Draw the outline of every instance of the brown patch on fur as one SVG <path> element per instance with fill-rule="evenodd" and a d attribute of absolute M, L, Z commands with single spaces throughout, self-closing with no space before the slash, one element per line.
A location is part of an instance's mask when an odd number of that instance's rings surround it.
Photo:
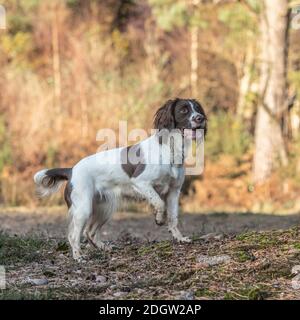
<path fill-rule="evenodd" d="M 129 146 L 125 148 L 121 151 L 121 159 L 122 163 L 121 165 L 123 169 L 130 178 L 135 178 L 139 176 L 145 170 L 146 164 L 145 164 L 141 162 L 142 156 L 141 149 L 139 145 L 135 145 L 133 146 Z M 134 155 L 140 159 L 137 163 L 133 163 L 130 158 L 129 154 Z"/>

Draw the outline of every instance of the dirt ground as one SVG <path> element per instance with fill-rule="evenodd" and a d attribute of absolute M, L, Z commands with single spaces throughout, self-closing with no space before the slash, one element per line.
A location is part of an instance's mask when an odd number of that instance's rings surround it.
<path fill-rule="evenodd" d="M 1 210 L 0 215 L 0 265 L 5 265 L 7 282 L 5 290 L 0 290 L 0 299 L 75 299 L 141 299 L 146 298 L 179 299 L 300 299 L 300 281 L 292 271 L 300 265 L 300 236 L 298 227 L 300 223 L 300 215 L 272 215 L 227 213 L 193 214 L 181 213 L 180 226 L 183 233 L 193 238 L 193 244 L 177 244 L 172 241 L 165 227 L 159 227 L 155 225 L 153 216 L 149 213 L 127 212 L 116 213 L 112 220 L 103 229 L 103 239 L 110 242 L 116 247 L 111 251 L 98 251 L 83 244 L 84 252 L 87 256 L 86 262 L 79 264 L 71 259 L 68 244 L 66 240 L 67 214 L 60 208 L 49 209 L 42 208 L 32 211 L 17 209 Z"/>
<path fill-rule="evenodd" d="M 182 232 L 189 236 L 196 235 L 204 235 L 210 233 L 221 233 L 231 235 L 237 234 L 249 231 L 260 231 L 282 229 L 287 229 L 300 224 L 300 214 L 288 215 L 257 214 L 245 213 L 240 214 L 236 213 L 208 213 L 210 214 L 180 213 L 180 228 Z M 24 209 L 11 209 L 0 212 L 0 225 L 2 231 L 10 234 L 25 235 L 34 235 L 46 237 L 64 238 L 66 234 L 68 218 L 65 208 L 56 207 L 52 208 L 42 208 L 31 211 Z M 115 241 L 126 235 L 144 241 L 157 241 L 171 239 L 164 226 L 160 227 L 155 224 L 154 219 L 150 212 L 123 212 L 115 213 L 112 220 L 103 227 L 103 240 Z"/>

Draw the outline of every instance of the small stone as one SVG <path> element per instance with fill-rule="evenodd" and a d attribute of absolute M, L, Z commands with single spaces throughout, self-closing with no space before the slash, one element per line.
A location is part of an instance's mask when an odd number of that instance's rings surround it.
<path fill-rule="evenodd" d="M 113 293 L 113 296 L 116 297 L 122 297 L 127 295 L 129 293 L 125 292 L 120 291 Z"/>
<path fill-rule="evenodd" d="M 206 241 L 217 240 L 222 240 L 224 238 L 224 234 L 210 233 L 207 234 L 202 236 L 199 239 Z"/>
<path fill-rule="evenodd" d="M 190 291 L 181 291 L 180 294 L 179 299 L 184 300 L 194 300 L 195 298 L 194 292 Z"/>
<path fill-rule="evenodd" d="M 106 277 L 101 275 L 97 275 L 95 279 L 96 282 L 101 282 L 102 283 L 106 282 L 107 278 L 106 280 Z"/>
<path fill-rule="evenodd" d="M 227 255 L 211 256 L 200 255 L 197 259 L 198 263 L 203 266 L 212 266 L 221 264 L 229 262 L 231 259 L 231 257 Z"/>
<path fill-rule="evenodd" d="M 138 288 L 137 291 L 138 294 L 142 294 L 146 291 L 144 289 Z"/>
<path fill-rule="evenodd" d="M 214 238 L 216 234 L 214 233 L 209 233 L 207 234 L 206 234 L 200 237 L 200 239 L 207 241 L 213 239 Z"/>
<path fill-rule="evenodd" d="M 48 284 L 48 280 L 46 278 L 34 279 L 30 279 L 29 277 L 28 282 L 31 284 L 37 286 L 47 285 Z"/>
<path fill-rule="evenodd" d="M 219 240 L 219 241 L 224 239 L 224 234 L 217 234 L 214 238 L 214 239 Z"/>

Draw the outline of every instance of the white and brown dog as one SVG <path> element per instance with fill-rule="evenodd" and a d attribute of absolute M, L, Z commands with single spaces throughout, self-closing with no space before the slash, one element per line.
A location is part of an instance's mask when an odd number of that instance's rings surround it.
<path fill-rule="evenodd" d="M 185 137 L 185 132 L 189 131 L 189 140 L 196 138 L 196 129 L 206 132 L 207 118 L 201 105 L 195 100 L 194 99 L 177 99 L 167 101 L 155 114 L 154 127 L 158 129 L 156 133 L 138 144 L 128 147 L 122 147 L 96 153 L 81 160 L 72 168 L 43 169 L 35 174 L 34 180 L 37 187 L 37 191 L 40 196 L 47 196 L 59 190 L 64 181 L 68 180 L 64 194 L 71 218 L 69 229 L 68 238 L 72 248 L 73 256 L 76 260 L 81 260 L 80 240 L 82 232 L 94 246 L 103 249 L 105 245 L 100 238 L 100 229 L 108 220 L 117 208 L 118 199 L 131 190 L 149 202 L 154 209 L 156 223 L 162 225 L 168 217 L 168 229 L 176 240 L 183 242 L 190 242 L 189 238 L 183 237 L 177 226 L 178 222 L 178 209 L 180 192 L 185 176 L 185 169 L 183 163 L 185 153 L 181 150 L 177 150 L 181 162 L 176 162 L 176 156 L 173 148 L 167 143 L 171 130 L 179 131 L 181 137 Z M 159 161 L 153 161 L 153 155 L 159 155 Z"/>

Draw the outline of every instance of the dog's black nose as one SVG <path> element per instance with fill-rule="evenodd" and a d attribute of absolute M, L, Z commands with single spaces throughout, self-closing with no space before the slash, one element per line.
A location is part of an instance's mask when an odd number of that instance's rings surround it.
<path fill-rule="evenodd" d="M 199 114 L 194 116 L 193 115 L 192 120 L 193 120 L 199 124 L 203 122 L 205 120 L 203 116 Z"/>

